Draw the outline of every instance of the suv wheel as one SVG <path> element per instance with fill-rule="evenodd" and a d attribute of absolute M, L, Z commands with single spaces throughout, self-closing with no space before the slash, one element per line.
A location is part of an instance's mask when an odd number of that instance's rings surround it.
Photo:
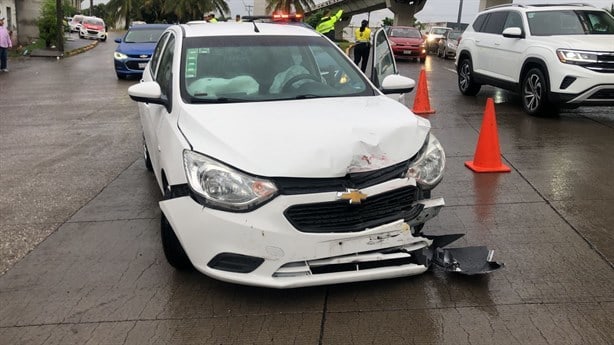
<path fill-rule="evenodd" d="M 458 85 L 459 89 L 463 95 L 474 96 L 480 91 L 481 85 L 476 83 L 472 78 L 473 73 L 471 60 L 467 58 L 463 58 L 459 64 L 458 73 Z"/>
<path fill-rule="evenodd" d="M 554 115 L 558 113 L 558 108 L 548 101 L 548 85 L 545 77 L 542 71 L 537 68 L 531 68 L 525 75 L 522 82 L 521 93 L 522 102 L 524 110 L 530 115 L 534 116 L 539 115 Z"/>

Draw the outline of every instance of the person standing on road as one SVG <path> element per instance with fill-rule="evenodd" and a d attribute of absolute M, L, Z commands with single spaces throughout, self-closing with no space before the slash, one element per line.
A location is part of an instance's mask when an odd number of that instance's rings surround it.
<path fill-rule="evenodd" d="M 235 18 L 235 21 L 238 22 L 242 22 L 242 21 L 241 17 L 238 13 Z"/>
<path fill-rule="evenodd" d="M 329 10 L 326 11 L 324 15 L 320 20 L 319 24 L 316 27 L 316 31 L 328 37 L 331 41 L 335 41 L 335 24 L 341 17 L 343 11 L 341 8 L 335 15 L 331 15 L 332 12 Z"/>
<path fill-rule="evenodd" d="M 357 66 L 360 64 L 360 67 L 364 74 L 366 70 L 367 64 L 370 51 L 370 42 L 371 30 L 368 26 L 368 20 L 362 20 L 360 28 L 355 29 L 355 39 L 356 43 L 354 49 L 354 61 Z"/>
<path fill-rule="evenodd" d="M 5 18 L 1 16 L 0 21 L 0 70 L 3 72 L 8 72 L 7 64 L 8 56 L 8 49 L 12 47 L 12 43 L 10 35 L 6 28 L 4 26 L 4 22 Z"/>

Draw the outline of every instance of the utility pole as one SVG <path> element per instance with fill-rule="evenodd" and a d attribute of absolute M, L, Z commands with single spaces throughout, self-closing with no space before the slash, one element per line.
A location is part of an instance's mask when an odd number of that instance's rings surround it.
<path fill-rule="evenodd" d="M 59 52 L 60 56 L 63 56 L 64 50 L 64 33 L 63 22 L 64 18 L 63 11 L 63 0 L 56 0 L 56 17 L 57 37 L 57 41 L 56 46 Z"/>
<path fill-rule="evenodd" d="M 90 2 L 89 15 L 92 16 L 93 14 L 92 15 L 93 5 L 93 0 L 90 0 Z M 461 0 L 461 4 L 462 2 L 462 0 Z"/>
<path fill-rule="evenodd" d="M 459 31 L 461 31 L 461 19 L 463 3 L 463 0 L 460 0 L 458 13 L 457 22 L 457 28 L 455 28 Z"/>
<path fill-rule="evenodd" d="M 245 5 L 245 8 L 248 13 L 248 16 L 251 16 L 251 12 L 253 7 L 255 6 L 252 5 Z"/>

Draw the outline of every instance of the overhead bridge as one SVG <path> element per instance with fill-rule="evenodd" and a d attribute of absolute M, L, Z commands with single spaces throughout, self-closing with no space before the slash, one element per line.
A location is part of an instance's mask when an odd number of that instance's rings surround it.
<path fill-rule="evenodd" d="M 335 26 L 335 32 L 338 39 L 342 38 L 343 29 L 348 26 L 353 15 L 361 14 L 388 8 L 394 13 L 393 25 L 408 26 L 413 25 L 413 19 L 416 13 L 420 12 L 424 7 L 428 0 L 328 0 L 319 3 L 309 11 L 305 11 L 305 15 L 322 10 L 336 11 L 342 8 L 343 12 L 342 20 L 338 21 Z M 480 0 L 480 10 L 489 7 L 503 4 L 512 3 L 512 0 Z M 449 3 L 457 9 L 459 3 Z"/>

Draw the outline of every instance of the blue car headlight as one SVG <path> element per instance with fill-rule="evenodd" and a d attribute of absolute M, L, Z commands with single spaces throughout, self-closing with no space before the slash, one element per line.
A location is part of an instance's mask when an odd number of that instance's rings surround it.
<path fill-rule="evenodd" d="M 128 56 L 127 55 L 116 51 L 115 53 L 114 51 L 114 58 L 117 60 L 124 60 L 128 58 Z"/>

